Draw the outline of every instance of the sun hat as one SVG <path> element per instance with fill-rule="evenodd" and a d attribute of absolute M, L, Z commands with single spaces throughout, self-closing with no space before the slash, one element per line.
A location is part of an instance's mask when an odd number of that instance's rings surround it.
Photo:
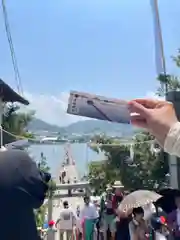
<path fill-rule="evenodd" d="M 121 181 L 115 181 L 113 187 L 114 188 L 124 188 L 123 183 L 122 185 Z"/>

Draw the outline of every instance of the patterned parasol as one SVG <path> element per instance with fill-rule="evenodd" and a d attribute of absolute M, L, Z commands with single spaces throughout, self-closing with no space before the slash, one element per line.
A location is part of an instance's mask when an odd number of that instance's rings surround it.
<path fill-rule="evenodd" d="M 130 213 L 131 212 L 133 208 L 142 207 L 153 202 L 156 202 L 159 198 L 163 197 L 162 196 L 152 191 L 146 190 L 138 190 L 129 194 L 123 199 L 118 208 L 118 211 L 126 213 Z"/>

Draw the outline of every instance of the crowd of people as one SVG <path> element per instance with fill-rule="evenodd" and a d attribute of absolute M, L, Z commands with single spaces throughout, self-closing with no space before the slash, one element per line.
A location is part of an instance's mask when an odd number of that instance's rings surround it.
<path fill-rule="evenodd" d="M 60 210 L 59 217 L 60 218 L 56 219 L 55 228 L 58 229 L 60 239 L 64 239 L 63 238 L 65 231 L 68 239 L 72 239 L 74 233 L 74 229 L 76 228 L 78 239 L 85 239 L 89 240 L 94 239 L 109 239 L 107 235 L 109 230 L 109 234 L 114 238 L 117 231 L 116 226 L 115 218 L 116 218 L 115 212 L 117 208 L 119 203 L 122 199 L 123 194 L 122 191 L 123 185 L 117 180 L 111 189 L 108 185 L 106 192 L 100 197 L 93 197 L 87 196 L 89 195 L 84 196 L 84 205 L 82 206 L 77 205 L 76 211 L 70 207 L 67 201 L 63 201 L 63 209 Z M 119 234 L 123 235 L 127 234 L 128 230 L 128 224 L 127 226 L 127 230 L 124 229 L 125 225 L 121 220 L 121 227 L 120 227 L 123 231 Z"/>
<path fill-rule="evenodd" d="M 56 221 L 53 221 L 54 226 L 59 232 L 60 239 L 64 239 L 64 233 L 66 233 L 67 239 L 73 239 L 80 240 L 80 239 L 87 240 L 119 240 L 145 240 L 149 239 L 156 240 L 164 240 L 169 239 L 180 240 L 180 190 L 174 197 L 175 208 L 174 208 L 169 212 L 165 212 L 159 205 L 149 204 L 147 206 L 132 208 L 132 211 L 128 215 L 123 213 L 118 210 L 118 206 L 124 197 L 124 190 L 116 186 L 115 190 L 108 185 L 106 191 L 100 198 L 92 198 L 88 196 L 84 196 L 84 205 L 76 211 L 70 207 L 66 200 L 63 204 L 64 208 L 59 212 L 59 217 Z M 50 233 L 54 231 L 51 220 Z"/>
<path fill-rule="evenodd" d="M 47 193 L 49 176 L 47 176 L 39 170 L 37 166 L 28 155 L 28 154 L 20 150 L 8 150 L 4 151 L 2 147 L 0 154 L 0 192 L 1 196 L 0 201 L 0 211 L 1 239 L 10 240 L 10 239 L 27 240 L 35 240 L 39 239 L 34 216 L 34 209 L 38 208 L 42 205 Z M 154 135 L 160 145 L 170 154 L 175 155 L 180 157 L 180 123 L 177 118 L 173 105 L 169 102 L 150 99 L 136 99 L 128 102 L 129 111 L 131 115 L 131 123 L 134 125 L 145 129 Z M 180 239 L 180 220 L 179 207 L 169 215 L 167 219 L 167 224 L 169 228 L 174 234 L 175 239 Z M 140 235 L 133 234 L 133 232 L 139 232 L 134 230 L 134 229 L 138 230 L 140 225 L 135 223 L 138 221 L 136 216 L 141 213 L 134 210 L 133 214 L 135 221 L 130 226 L 130 238 L 137 239 L 141 237 Z M 117 226 L 123 222 L 122 220 L 127 218 L 117 214 Z M 110 220 L 104 220 L 111 230 L 113 233 L 113 227 L 109 223 Z M 160 220 L 153 224 L 157 227 L 160 222 Z M 123 235 L 119 234 L 119 239 L 121 239 Z M 116 236 L 118 236 L 118 227 L 117 227 Z M 106 218 L 108 210 L 103 217 Z M 157 231 L 162 232 L 161 227 Z M 86 215 L 88 211 L 84 211 L 85 215 Z M 80 210 L 80 217 L 81 215 L 81 208 Z M 107 219 L 110 219 L 109 215 Z"/>

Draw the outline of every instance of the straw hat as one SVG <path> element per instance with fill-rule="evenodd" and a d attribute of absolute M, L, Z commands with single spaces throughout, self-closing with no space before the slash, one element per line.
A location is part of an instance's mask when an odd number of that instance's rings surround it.
<path fill-rule="evenodd" d="M 115 181 L 113 187 L 114 188 L 124 188 L 123 183 L 122 185 L 121 181 Z"/>

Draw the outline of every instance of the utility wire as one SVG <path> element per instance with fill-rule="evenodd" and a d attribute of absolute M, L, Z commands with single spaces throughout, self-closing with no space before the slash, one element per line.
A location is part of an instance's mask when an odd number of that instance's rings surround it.
<path fill-rule="evenodd" d="M 17 87 L 18 93 L 23 95 L 23 90 L 21 78 L 19 70 L 16 56 L 14 48 L 11 34 L 10 27 L 8 19 L 8 16 L 6 8 L 5 1 L 3 0 L 1 1 L 3 13 L 3 17 L 6 33 L 7 38 L 10 50 L 10 54 L 11 54 L 12 61 L 15 77 L 15 79 Z"/>

